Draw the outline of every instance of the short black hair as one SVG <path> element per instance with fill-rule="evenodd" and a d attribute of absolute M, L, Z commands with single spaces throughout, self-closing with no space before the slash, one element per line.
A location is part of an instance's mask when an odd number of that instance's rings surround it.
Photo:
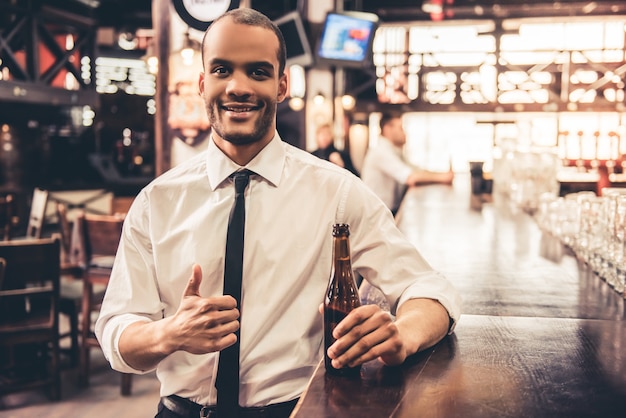
<path fill-rule="evenodd" d="M 228 17 L 232 18 L 235 23 L 264 28 L 273 31 L 279 42 L 279 47 L 277 52 L 277 56 L 279 64 L 279 75 L 284 75 L 286 64 L 286 44 L 282 33 L 278 27 L 265 15 L 253 9 L 241 7 L 243 8 L 239 8 L 233 9 L 216 18 L 207 29 L 204 34 L 202 42 L 202 63 L 204 67 L 204 47 L 207 40 L 208 34 L 212 26 L 219 21 Z"/>
<path fill-rule="evenodd" d="M 385 126 L 390 123 L 391 120 L 396 119 L 402 117 L 398 114 L 390 113 L 382 113 L 379 123 L 380 128 L 381 132 Z"/>

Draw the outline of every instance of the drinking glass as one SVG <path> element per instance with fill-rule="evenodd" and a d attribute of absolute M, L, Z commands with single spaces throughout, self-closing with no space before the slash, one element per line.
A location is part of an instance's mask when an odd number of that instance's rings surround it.
<path fill-rule="evenodd" d="M 611 255 L 614 268 L 612 269 L 610 282 L 617 292 L 623 295 L 626 287 L 626 264 L 625 260 L 626 240 L 626 194 L 619 194 L 616 199 L 616 206 L 613 233 L 614 245 L 612 249 Z"/>

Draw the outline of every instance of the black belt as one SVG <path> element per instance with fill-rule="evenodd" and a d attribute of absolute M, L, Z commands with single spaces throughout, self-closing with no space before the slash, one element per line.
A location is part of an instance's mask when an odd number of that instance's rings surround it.
<path fill-rule="evenodd" d="M 160 399 L 164 407 L 182 417 L 196 418 L 200 417 L 207 418 L 222 418 L 217 415 L 216 406 L 203 406 L 189 400 L 176 395 L 171 395 Z M 295 399 L 287 402 L 274 404 L 262 407 L 240 407 L 239 414 L 240 418 L 288 418 L 297 403 L 298 398 Z"/>

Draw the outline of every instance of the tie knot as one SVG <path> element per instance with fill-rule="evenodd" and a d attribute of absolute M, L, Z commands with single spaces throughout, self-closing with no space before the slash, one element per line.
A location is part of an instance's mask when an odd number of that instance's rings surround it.
<path fill-rule="evenodd" d="M 251 173 L 249 170 L 244 170 L 236 172 L 232 175 L 234 180 L 235 190 L 236 194 L 240 194 L 243 193 L 249 181 L 249 177 Z"/>

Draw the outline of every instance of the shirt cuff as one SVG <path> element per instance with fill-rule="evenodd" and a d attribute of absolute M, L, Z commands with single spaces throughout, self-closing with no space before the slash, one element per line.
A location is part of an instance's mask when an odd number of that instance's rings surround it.
<path fill-rule="evenodd" d="M 130 325 L 137 322 L 151 322 L 146 317 L 129 314 L 125 314 L 109 320 L 103 329 L 102 336 L 99 340 L 105 357 L 109 362 L 114 370 L 125 373 L 144 374 L 151 372 L 155 369 L 143 370 L 136 369 L 129 365 L 123 358 L 119 349 L 119 339 L 126 328 Z"/>

